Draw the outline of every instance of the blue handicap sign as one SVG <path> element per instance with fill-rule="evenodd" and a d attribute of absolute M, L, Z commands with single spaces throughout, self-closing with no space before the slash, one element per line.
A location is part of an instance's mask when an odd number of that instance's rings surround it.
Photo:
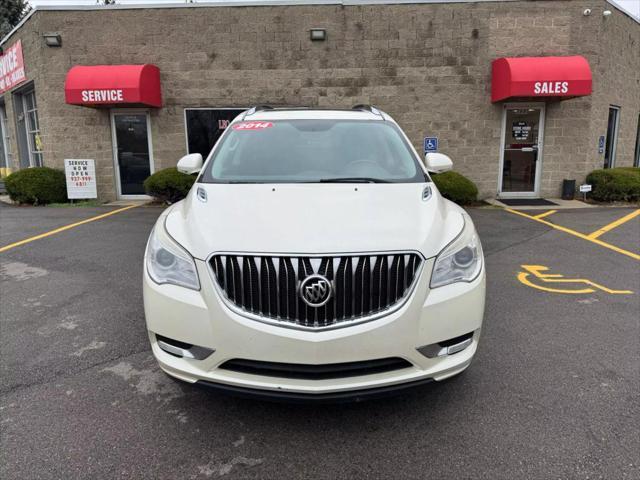
<path fill-rule="evenodd" d="M 425 137 L 424 140 L 424 151 L 425 153 L 432 152 L 436 152 L 438 149 L 438 137 Z"/>

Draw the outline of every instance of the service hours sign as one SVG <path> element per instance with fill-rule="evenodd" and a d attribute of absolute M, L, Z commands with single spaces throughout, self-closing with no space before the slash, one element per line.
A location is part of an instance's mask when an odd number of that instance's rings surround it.
<path fill-rule="evenodd" d="M 64 159 L 66 179 L 67 195 L 69 199 L 92 199 L 97 198 L 97 192 L 95 172 L 95 163 L 93 159 Z"/>
<path fill-rule="evenodd" d="M 520 141 L 524 141 L 528 140 L 533 127 L 526 122 L 522 121 L 516 121 L 518 122 L 513 122 L 512 127 L 512 137 L 516 140 Z"/>

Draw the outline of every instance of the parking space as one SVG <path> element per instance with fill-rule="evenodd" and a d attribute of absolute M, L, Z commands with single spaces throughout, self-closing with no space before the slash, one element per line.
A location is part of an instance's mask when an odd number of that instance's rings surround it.
<path fill-rule="evenodd" d="M 594 237 L 633 252 L 640 253 L 640 245 L 637 240 L 640 229 L 640 209 L 634 208 L 607 208 L 604 212 L 600 209 L 577 210 L 560 210 L 546 217 L 547 221 L 570 228 L 587 235 L 594 235 Z"/>
<path fill-rule="evenodd" d="M 499 209 L 470 209 L 483 242 L 488 272 L 487 310 L 480 348 L 471 368 L 460 377 L 388 399 L 357 404 L 314 406 L 295 406 L 237 399 L 173 382 L 161 372 L 153 360 L 146 336 L 141 294 L 141 268 L 145 241 L 161 209 L 139 206 L 0 253 L 0 374 L 0 478 L 319 478 L 638 478 L 640 442 L 637 432 L 639 372 L 640 260 L 527 217 Z M 1 246 L 109 211 L 105 209 L 18 208 L 1 205 L 0 214 Z M 558 212 L 544 218 L 586 236 L 634 210 L 601 208 Z M 640 216 L 605 233 L 599 238 L 624 250 L 640 255 Z M 582 290 L 575 294 L 547 290 Z"/>

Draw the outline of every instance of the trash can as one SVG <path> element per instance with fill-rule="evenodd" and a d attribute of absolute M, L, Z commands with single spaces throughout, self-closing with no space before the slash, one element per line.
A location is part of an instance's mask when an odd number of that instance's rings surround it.
<path fill-rule="evenodd" d="M 572 200 L 574 199 L 576 184 L 576 180 L 572 180 L 564 179 L 562 186 L 562 200 Z"/>

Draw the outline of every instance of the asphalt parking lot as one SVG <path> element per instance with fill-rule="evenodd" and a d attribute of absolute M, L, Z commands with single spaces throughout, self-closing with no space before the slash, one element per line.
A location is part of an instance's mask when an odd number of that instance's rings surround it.
<path fill-rule="evenodd" d="M 2 246 L 118 208 L 34 208 L 0 205 L 0 479 L 103 478 L 283 478 L 351 479 L 368 478 L 607 479 L 640 478 L 639 390 L 640 384 L 640 215 L 592 238 L 600 244 L 584 238 L 634 211 L 628 208 L 563 210 L 535 219 L 544 212 L 526 212 L 527 217 L 499 209 L 470 209 L 482 239 L 488 268 L 488 294 L 483 337 L 473 365 L 460 377 L 384 400 L 342 405 L 286 405 L 234 398 L 177 383 L 162 374 L 152 358 L 145 329 L 141 292 L 141 266 L 146 237 L 161 209 L 140 206 L 2 251 Z"/>

